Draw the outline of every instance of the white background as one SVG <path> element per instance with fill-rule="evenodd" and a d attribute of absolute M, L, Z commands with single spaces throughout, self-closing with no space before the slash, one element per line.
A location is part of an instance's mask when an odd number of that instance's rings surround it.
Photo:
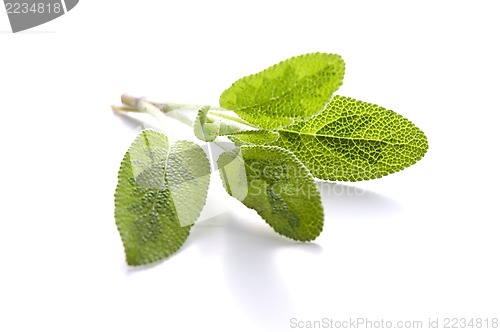
<path fill-rule="evenodd" d="M 500 65 L 499 58 L 500 7 L 496 1 L 155 1 L 86 1 L 59 19 L 19 34 L 11 34 L 6 13 L 0 13 L 0 149 L 0 331 L 290 331 L 290 318 L 306 321 L 323 319 L 420 320 L 454 318 L 500 318 L 500 234 L 498 169 Z M 429 136 L 430 151 L 419 163 L 401 172 L 378 180 L 351 184 L 322 186 L 326 217 L 324 231 L 313 244 L 298 244 L 276 235 L 261 219 L 213 187 L 208 208 L 229 210 L 196 226 L 186 243 L 176 256 L 146 269 L 127 268 L 113 215 L 113 197 L 120 160 L 138 131 L 138 123 L 113 114 L 110 108 L 125 91 L 162 100 L 217 104 L 219 94 L 235 80 L 294 55 L 317 51 L 339 53 L 347 63 L 345 81 L 338 93 L 391 108 L 414 122 Z"/>

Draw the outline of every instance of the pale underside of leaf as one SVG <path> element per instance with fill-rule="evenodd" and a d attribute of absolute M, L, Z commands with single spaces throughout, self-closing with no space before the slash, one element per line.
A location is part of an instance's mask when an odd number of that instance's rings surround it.
<path fill-rule="evenodd" d="M 220 100 L 221 107 L 232 110 L 245 120 L 259 127 L 266 129 L 273 129 L 287 126 L 298 120 L 304 119 L 314 115 L 321 111 L 330 99 L 333 93 L 341 86 L 344 74 L 345 65 L 340 55 L 324 53 L 310 53 L 285 60 L 256 74 L 245 77 L 237 81 L 221 95 Z"/>
<path fill-rule="evenodd" d="M 243 146 L 221 154 L 217 162 L 224 185 L 228 193 L 239 200 L 246 206 L 255 210 L 278 233 L 298 241 L 313 241 L 322 231 L 324 217 L 320 194 L 314 179 L 308 170 L 290 151 L 277 147 L 255 146 Z"/>
<path fill-rule="evenodd" d="M 279 139 L 279 135 L 277 132 L 262 130 L 256 130 L 254 131 L 248 131 L 235 134 L 228 136 L 229 139 L 239 146 L 244 145 L 254 145 L 271 144 Z"/>
<path fill-rule="evenodd" d="M 335 96 L 322 113 L 305 121 L 298 122 L 292 126 L 278 130 L 280 137 L 277 141 L 268 144 L 285 148 L 293 152 L 309 169 L 315 177 L 326 180 L 357 181 L 378 178 L 401 170 L 415 163 L 422 158 L 428 148 L 428 143 L 425 134 L 411 122 L 399 114 L 376 105 L 341 96 Z"/>
<path fill-rule="evenodd" d="M 202 149 L 195 144 L 185 141 L 178 141 L 169 148 L 169 143 L 164 134 L 151 130 L 144 130 L 138 136 L 125 155 L 120 167 L 118 184 L 115 193 L 115 220 L 125 248 L 127 264 L 132 265 L 138 265 L 147 264 L 170 256 L 180 248 L 189 234 L 190 228 L 198 217 L 205 203 L 208 188 L 209 174 L 209 163 Z"/>
<path fill-rule="evenodd" d="M 210 110 L 210 106 L 203 106 L 198 109 L 198 113 L 193 125 L 194 133 L 197 138 L 206 142 L 212 142 L 219 136 L 229 135 L 242 132 L 246 132 L 251 130 L 255 130 L 255 127 L 249 124 L 232 112 L 225 110 L 221 112 Z"/>

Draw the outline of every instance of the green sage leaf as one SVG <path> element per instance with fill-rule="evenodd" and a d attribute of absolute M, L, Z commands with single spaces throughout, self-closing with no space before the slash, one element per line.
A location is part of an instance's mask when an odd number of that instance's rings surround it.
<path fill-rule="evenodd" d="M 278 233 L 298 241 L 313 241 L 322 231 L 324 217 L 320 194 L 313 177 L 306 167 L 289 151 L 278 147 L 258 146 L 243 146 L 224 153 L 219 157 L 218 162 L 221 178 L 228 193 L 239 200 L 246 206 L 255 210 Z"/>
<path fill-rule="evenodd" d="M 278 131 L 280 136 L 278 140 L 270 144 L 285 148 L 293 152 L 309 169 L 315 177 L 326 180 L 357 181 L 378 178 L 401 170 L 415 163 L 423 157 L 429 147 L 425 134 L 411 122 L 399 114 L 376 105 L 341 96 L 335 96 L 322 113 L 307 120 L 298 122 L 293 125 Z"/>
<path fill-rule="evenodd" d="M 340 55 L 323 53 L 311 53 L 290 58 L 264 70 L 256 74 L 245 77 L 237 81 L 220 95 L 220 103 L 221 107 L 232 110 L 245 120 L 264 129 L 273 129 L 290 125 L 296 120 L 307 118 L 314 115 L 323 110 L 327 102 L 331 99 L 332 93 L 341 86 L 344 74 L 344 63 Z"/>
<path fill-rule="evenodd" d="M 144 130 L 139 134 L 126 153 L 122 161 L 118 176 L 118 183 L 115 193 L 115 219 L 125 249 L 127 264 L 132 265 L 140 265 L 150 263 L 170 256 L 180 248 L 188 236 L 192 225 L 196 220 L 205 204 L 209 181 L 209 175 L 210 169 L 208 160 L 202 149 L 196 144 L 185 141 L 179 141 L 170 146 L 166 136 L 153 130 Z"/>

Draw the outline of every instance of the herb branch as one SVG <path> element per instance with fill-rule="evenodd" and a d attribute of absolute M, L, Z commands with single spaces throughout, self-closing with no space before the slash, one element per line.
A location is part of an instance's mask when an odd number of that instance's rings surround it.
<path fill-rule="evenodd" d="M 358 181 L 378 178 L 401 170 L 415 163 L 423 157 L 429 147 L 425 134 L 411 122 L 399 114 L 376 105 L 333 94 L 342 85 L 345 65 L 340 55 L 324 53 L 310 53 L 288 59 L 253 75 L 247 76 L 235 82 L 220 95 L 220 106 L 159 103 L 127 95 L 121 96 L 122 106 L 112 106 L 116 112 L 140 112 L 152 115 L 168 128 L 166 117 L 174 118 L 190 126 L 199 140 L 206 142 L 219 141 L 224 136 L 235 144 L 222 153 L 217 160 L 218 171 L 227 193 L 257 212 L 277 233 L 298 241 L 312 241 L 322 232 L 324 217 L 320 194 L 315 179 L 330 181 Z M 127 264 L 132 265 L 146 264 L 169 257 L 181 247 L 205 205 L 209 185 L 210 163 L 202 148 L 196 143 L 176 139 L 168 129 L 163 133 L 146 128 L 139 134 L 126 153 L 120 167 L 115 195 L 115 220 L 125 248 Z M 182 110 L 194 110 L 196 117 L 191 119 L 182 115 Z"/>

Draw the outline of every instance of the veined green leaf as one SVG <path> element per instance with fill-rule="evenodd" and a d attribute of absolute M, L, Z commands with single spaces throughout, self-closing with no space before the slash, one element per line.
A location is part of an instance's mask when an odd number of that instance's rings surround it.
<path fill-rule="evenodd" d="M 399 114 L 376 105 L 341 96 L 335 96 L 322 113 L 307 120 L 298 122 L 293 125 L 278 131 L 280 136 L 278 140 L 270 144 L 285 148 L 293 152 L 309 169 L 315 177 L 326 180 L 357 181 L 378 178 L 401 170 L 415 163 L 422 158 L 428 148 L 426 135 L 411 122 Z"/>
<path fill-rule="evenodd" d="M 115 220 L 125 248 L 127 264 L 132 265 L 140 265 L 150 263 L 167 257 L 176 252 L 185 241 L 189 234 L 191 225 L 195 222 L 205 204 L 209 181 L 209 175 L 210 169 L 208 160 L 202 149 L 196 144 L 185 141 L 178 141 L 169 148 L 169 143 L 165 135 L 152 130 L 144 130 L 139 134 L 126 153 L 121 164 L 118 176 L 118 183 L 115 193 Z"/>
<path fill-rule="evenodd" d="M 232 110 L 245 120 L 259 127 L 266 129 L 273 129 L 290 125 L 296 120 L 307 118 L 320 112 L 331 98 L 333 92 L 341 86 L 344 74 L 345 65 L 341 57 L 335 54 L 319 53 L 310 53 L 288 59 L 277 64 L 256 74 L 245 77 L 237 81 L 220 96 L 220 103 L 221 107 Z"/>
<path fill-rule="evenodd" d="M 221 178 L 228 193 L 239 200 L 246 206 L 257 211 L 260 216 L 278 233 L 298 241 L 313 241 L 322 231 L 324 217 L 320 194 L 313 177 L 306 167 L 289 151 L 278 147 L 258 146 L 243 146 L 224 153 L 219 157 L 218 162 Z"/>

